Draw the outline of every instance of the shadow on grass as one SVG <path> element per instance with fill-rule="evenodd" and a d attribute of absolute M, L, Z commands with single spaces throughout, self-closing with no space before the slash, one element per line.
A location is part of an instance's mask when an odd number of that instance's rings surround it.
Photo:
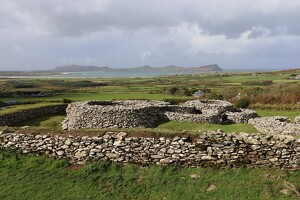
<path fill-rule="evenodd" d="M 20 124 L 19 126 L 34 126 L 43 127 L 55 130 L 61 130 L 61 122 L 64 120 L 65 116 L 66 115 L 46 115 L 48 116 L 38 117 L 40 118 L 31 119 L 21 123 Z"/>

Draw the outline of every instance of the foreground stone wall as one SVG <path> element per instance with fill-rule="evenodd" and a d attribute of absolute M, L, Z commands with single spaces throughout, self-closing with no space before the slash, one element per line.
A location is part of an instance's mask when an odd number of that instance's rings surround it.
<path fill-rule="evenodd" d="M 229 167 L 237 166 L 256 167 L 272 167 L 290 169 L 296 170 L 300 169 L 300 140 L 291 136 L 281 135 L 249 135 L 245 133 L 237 134 L 226 134 L 221 131 L 207 133 L 191 141 L 190 138 L 177 137 L 173 138 L 153 138 L 133 137 L 127 136 L 125 132 L 115 133 L 109 132 L 101 136 L 88 137 L 88 136 L 81 137 L 75 136 L 62 137 L 58 136 L 52 137 L 48 135 L 39 135 L 9 134 L 0 135 L 0 148 L 8 148 L 19 149 L 25 153 L 45 154 L 56 159 L 67 159 L 72 163 L 82 164 L 88 161 L 97 160 L 105 160 L 124 163 L 135 163 L 143 165 L 156 164 L 168 165 L 169 164 L 176 164 L 182 166 L 206 166 Z"/>
<path fill-rule="evenodd" d="M 54 105 L 37 108 L 29 109 L 16 112 L 2 115 L 0 117 L 0 126 L 12 126 L 17 125 L 20 123 L 28 120 L 53 114 L 65 114 L 67 105 L 63 104 L 61 105 Z"/>
<path fill-rule="evenodd" d="M 188 101 L 183 105 L 170 105 L 169 103 L 161 101 L 131 100 L 125 101 L 98 101 L 76 102 L 69 105 L 66 111 L 67 116 L 63 124 L 63 130 L 73 130 L 91 128 L 121 128 L 144 127 L 154 127 L 158 122 L 166 120 L 188 122 L 211 123 L 219 124 L 226 121 L 230 121 L 232 123 L 247 123 L 250 118 L 257 117 L 256 111 L 245 109 L 241 110 L 233 107 L 229 102 L 217 100 L 202 100 Z"/>

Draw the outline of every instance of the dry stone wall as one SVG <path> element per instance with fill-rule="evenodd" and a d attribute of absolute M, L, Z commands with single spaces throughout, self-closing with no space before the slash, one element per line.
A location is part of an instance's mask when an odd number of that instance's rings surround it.
<path fill-rule="evenodd" d="M 85 128 L 121 128 L 144 127 L 151 127 L 158 123 L 160 119 L 161 114 L 160 108 L 164 107 L 169 104 L 164 102 L 152 101 L 142 101 L 134 100 L 132 101 L 100 101 L 78 102 L 69 105 L 66 111 L 67 113 L 67 117 L 63 124 L 63 128 L 71 130 Z"/>
<path fill-rule="evenodd" d="M 257 167 L 272 167 L 298 170 L 300 167 L 300 140 L 291 136 L 283 135 L 250 135 L 245 133 L 237 134 L 226 134 L 221 131 L 205 133 L 192 141 L 188 138 L 181 137 L 167 138 L 154 138 L 132 137 L 123 132 L 115 133 L 109 132 L 101 136 L 101 135 L 92 137 L 86 136 L 81 137 L 77 136 L 70 136 L 66 137 L 45 135 L 4 134 L 0 135 L 0 148 L 6 148 L 19 149 L 24 153 L 45 154 L 56 159 L 67 159 L 72 163 L 81 164 L 89 161 L 98 160 L 104 160 L 125 163 L 135 163 L 143 165 L 157 164 L 164 165 L 174 164 L 182 166 L 188 166 L 192 167 L 201 166 L 232 167 L 236 166 Z"/>
<path fill-rule="evenodd" d="M 290 119 L 288 117 L 280 116 L 276 116 L 274 117 L 265 117 L 249 119 L 248 123 L 252 124 L 259 131 L 263 133 L 270 134 L 275 134 L 294 135 L 300 135 L 300 126 L 296 116 L 295 122 L 297 123 L 290 123 Z"/>
<path fill-rule="evenodd" d="M 26 121 L 30 119 L 36 118 L 53 114 L 65 114 L 66 112 L 67 105 L 63 104 L 61 105 L 54 105 L 37 108 L 29 109 L 16 112 L 2 115 L 0 117 L 0 126 L 13 126 L 17 125 L 22 122 Z"/>
<path fill-rule="evenodd" d="M 221 123 L 221 118 L 217 115 L 212 115 L 208 116 L 199 114 L 189 114 L 174 112 L 165 112 L 166 119 L 172 121 L 188 122 L 205 123 L 214 123 L 216 124 Z"/>
<path fill-rule="evenodd" d="M 217 100 L 202 100 L 188 101 L 183 105 L 170 105 L 169 103 L 161 101 L 152 101 L 130 100 L 125 101 L 97 101 L 77 102 L 70 104 L 67 109 L 67 116 L 63 124 L 63 130 L 75 130 L 83 128 L 121 128 L 144 127 L 154 127 L 159 122 L 165 120 L 190 122 L 209 123 L 214 123 L 218 124 L 227 120 L 234 123 L 247 123 L 248 119 L 257 116 L 256 112 L 248 109 L 242 110 L 233 107 L 229 102 Z"/>

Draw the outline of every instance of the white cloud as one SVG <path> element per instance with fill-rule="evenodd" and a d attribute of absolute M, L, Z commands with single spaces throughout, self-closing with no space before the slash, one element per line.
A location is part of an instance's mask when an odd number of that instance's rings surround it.
<path fill-rule="evenodd" d="M 183 1 L 171 0 L 160 1 L 156 0 L 149 1 L 143 0 L 51 0 L 44 1 L 36 0 L 2 0 L 0 6 L 0 54 L 1 62 L 0 69 L 25 69 L 29 66 L 44 66 L 45 69 L 50 66 L 61 64 L 65 62 L 82 64 L 118 66 L 139 66 L 147 64 L 158 66 L 172 64 L 178 65 L 197 66 L 203 64 L 215 63 L 230 67 L 236 67 L 266 65 L 271 66 L 281 64 L 299 66 L 299 57 L 300 27 L 297 20 L 300 16 L 300 0 L 245 0 L 241 1 L 231 0 L 187 0 Z"/>
<path fill-rule="evenodd" d="M 249 39 L 254 39 L 262 37 L 265 38 L 263 37 L 268 37 L 271 33 L 272 32 L 268 29 L 263 27 L 254 27 L 250 30 L 246 31 L 245 32 L 241 34 L 241 38 L 246 40 Z"/>
<path fill-rule="evenodd" d="M 143 52 L 138 55 L 143 59 L 145 59 L 151 57 L 151 53 L 147 51 Z"/>

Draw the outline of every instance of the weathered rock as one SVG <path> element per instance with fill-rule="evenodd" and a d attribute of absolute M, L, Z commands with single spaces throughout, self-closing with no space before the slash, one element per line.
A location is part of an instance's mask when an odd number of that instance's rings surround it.
<path fill-rule="evenodd" d="M 109 158 L 115 158 L 120 157 L 116 154 L 112 153 L 106 153 L 106 156 Z"/>
<path fill-rule="evenodd" d="M 64 155 L 64 151 L 60 150 L 62 151 L 57 151 L 56 154 L 60 156 Z"/>
<path fill-rule="evenodd" d="M 280 190 L 280 192 L 281 193 L 285 195 L 290 195 L 292 192 L 288 189 L 284 189 Z"/>
<path fill-rule="evenodd" d="M 7 127 L 3 128 L 0 132 L 0 135 L 4 134 L 9 133 L 9 129 Z"/>
<path fill-rule="evenodd" d="M 192 174 L 189 176 L 193 179 L 196 179 L 201 177 L 196 174 Z"/>
<path fill-rule="evenodd" d="M 162 159 L 161 158 L 160 163 L 165 164 L 169 164 L 173 162 L 170 158 L 164 158 L 166 159 Z"/>
<path fill-rule="evenodd" d="M 207 155 L 206 156 L 202 156 L 201 159 L 204 160 L 215 160 L 217 159 L 211 156 Z"/>
<path fill-rule="evenodd" d="M 122 140 L 126 137 L 127 133 L 125 132 L 119 132 L 116 136 L 116 137 L 118 140 Z"/>
<path fill-rule="evenodd" d="M 211 184 L 207 187 L 206 192 L 208 192 L 212 191 L 216 189 L 216 185 L 212 184 Z"/>
<path fill-rule="evenodd" d="M 300 116 L 296 116 L 294 119 L 294 121 L 296 124 L 300 124 Z"/>

